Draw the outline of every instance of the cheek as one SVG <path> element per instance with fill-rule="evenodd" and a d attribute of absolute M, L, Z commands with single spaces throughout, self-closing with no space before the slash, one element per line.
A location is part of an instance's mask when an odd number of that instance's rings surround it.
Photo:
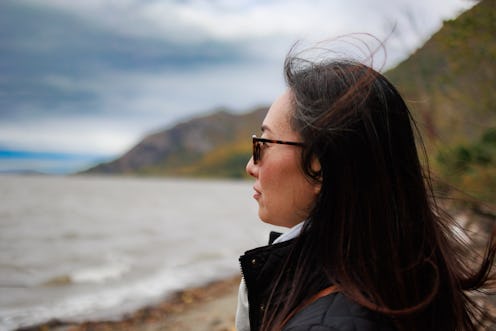
<path fill-rule="evenodd" d="M 260 177 L 260 181 L 262 186 L 263 194 L 263 200 L 264 204 L 269 205 L 278 204 L 278 200 L 279 201 L 284 199 L 280 197 L 285 194 L 283 193 L 286 191 L 283 179 L 278 174 L 267 169 L 268 171 L 261 173 Z"/>
<path fill-rule="evenodd" d="M 264 193 L 263 198 L 260 202 L 259 216 L 265 221 L 271 223 L 290 227 L 298 223 L 307 217 L 314 203 L 317 191 L 314 185 L 308 182 L 297 166 L 290 166 L 287 162 L 284 166 L 280 166 L 276 169 L 267 167 L 264 172 L 260 174 L 260 179 L 263 184 Z M 273 172 L 270 170 L 278 170 Z"/>
<path fill-rule="evenodd" d="M 260 200 L 258 201 L 259 205 L 259 217 L 265 222 L 272 224 L 286 226 L 281 222 L 285 222 L 287 217 L 288 212 L 286 210 L 292 205 L 293 201 L 292 197 L 290 193 L 291 186 L 287 184 L 284 174 L 281 172 L 281 168 L 276 169 L 266 166 L 259 174 L 259 178 L 262 190 L 262 195 Z"/>
<path fill-rule="evenodd" d="M 299 185 L 295 185 L 293 189 L 293 203 L 296 209 L 306 218 L 311 210 L 316 200 L 316 197 L 319 191 L 317 185 L 309 183 L 304 177 L 300 179 Z"/>

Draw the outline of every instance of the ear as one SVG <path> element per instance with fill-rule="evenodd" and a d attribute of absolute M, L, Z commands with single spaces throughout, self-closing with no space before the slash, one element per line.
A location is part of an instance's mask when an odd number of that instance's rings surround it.
<path fill-rule="evenodd" d="M 319 194 L 321 189 L 322 183 L 322 177 L 321 166 L 320 162 L 316 156 L 314 155 L 312 159 L 312 163 L 311 168 L 312 166 L 312 171 L 316 173 L 320 173 L 319 177 L 317 182 L 314 183 L 314 192 L 317 196 Z"/>
<path fill-rule="evenodd" d="M 318 195 L 320 193 L 322 184 L 319 180 L 319 182 L 316 182 L 314 185 L 314 191 L 315 195 Z"/>

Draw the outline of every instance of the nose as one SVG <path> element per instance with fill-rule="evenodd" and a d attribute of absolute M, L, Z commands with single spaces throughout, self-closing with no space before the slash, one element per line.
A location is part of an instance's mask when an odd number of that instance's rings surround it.
<path fill-rule="evenodd" d="M 246 173 L 251 176 L 256 178 L 256 175 L 257 167 L 254 163 L 253 161 L 253 157 L 251 157 L 248 162 L 245 168 Z"/>

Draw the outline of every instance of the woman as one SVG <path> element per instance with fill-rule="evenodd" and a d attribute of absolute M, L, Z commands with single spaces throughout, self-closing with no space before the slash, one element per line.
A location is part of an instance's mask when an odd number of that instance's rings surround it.
<path fill-rule="evenodd" d="M 477 330 L 484 314 L 469 295 L 487 284 L 496 249 L 492 239 L 479 269 L 473 271 L 468 267 L 460 245 L 452 234 L 450 220 L 437 205 L 432 193 L 429 177 L 422 169 L 416 149 L 412 119 L 408 109 L 395 87 L 380 74 L 363 64 L 343 60 L 312 62 L 290 55 L 285 60 L 285 73 L 288 89 L 270 108 L 262 124 L 262 138 L 253 137 L 253 155 L 246 167 L 247 173 L 255 178 L 254 196 L 259 206 L 259 217 L 265 222 L 291 229 L 270 245 L 247 251 L 240 259 L 243 274 L 237 317 L 237 331 L 252 330 Z"/>

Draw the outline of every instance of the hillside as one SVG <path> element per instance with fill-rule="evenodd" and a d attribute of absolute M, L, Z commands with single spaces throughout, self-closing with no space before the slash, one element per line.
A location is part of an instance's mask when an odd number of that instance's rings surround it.
<path fill-rule="evenodd" d="M 438 144 L 466 142 L 478 137 L 485 128 L 494 127 L 496 123 L 496 99 L 495 95 L 496 63 L 496 0 L 483 0 L 455 20 L 445 21 L 442 29 L 435 34 L 415 53 L 395 68 L 385 74 L 397 86 L 416 112 L 428 138 Z"/>
<path fill-rule="evenodd" d="M 111 162 L 98 165 L 84 172 L 86 174 L 132 174 L 165 176 L 191 176 L 240 177 L 244 176 L 244 168 L 251 152 L 251 135 L 257 132 L 267 108 L 260 107 L 245 114 L 237 115 L 224 110 L 219 110 L 211 114 L 184 122 L 167 129 L 149 135 L 121 157 Z"/>
<path fill-rule="evenodd" d="M 440 175 L 442 180 L 455 185 L 478 198 L 491 202 L 496 201 L 496 96 L 495 92 L 496 70 L 496 0 L 483 0 L 454 20 L 444 22 L 442 29 L 435 34 L 409 58 L 385 74 L 399 89 L 409 104 L 422 132 L 434 171 Z"/>
<path fill-rule="evenodd" d="M 495 91 L 496 71 L 496 0 L 483 0 L 454 20 L 444 22 L 443 27 L 409 58 L 385 74 L 399 89 L 409 104 L 422 132 L 434 171 L 440 175 L 443 181 L 454 184 L 477 197 L 490 202 L 496 201 L 496 96 Z M 90 169 L 88 173 L 102 173 L 190 176 L 244 177 L 244 167 L 250 155 L 250 135 L 257 130 L 267 109 L 263 107 L 241 115 L 235 115 L 225 111 L 221 111 L 185 122 L 147 137 L 119 159 Z M 449 191 L 449 186 L 438 187 Z"/>

